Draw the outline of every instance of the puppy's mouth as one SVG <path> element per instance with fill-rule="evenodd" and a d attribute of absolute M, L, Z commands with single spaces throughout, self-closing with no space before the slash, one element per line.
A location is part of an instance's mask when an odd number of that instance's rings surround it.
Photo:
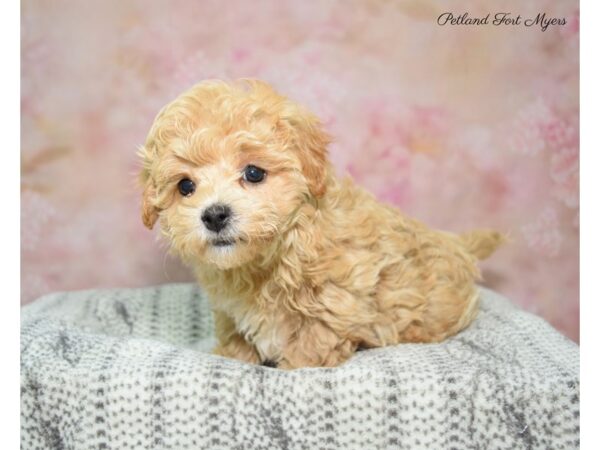
<path fill-rule="evenodd" d="M 211 242 L 213 246 L 218 247 L 224 247 L 231 246 L 235 244 L 235 240 L 231 239 L 217 238 L 218 239 L 213 239 Z"/>
<path fill-rule="evenodd" d="M 213 247 L 224 248 L 233 246 L 244 241 L 242 238 L 228 237 L 218 237 L 214 238 L 209 241 L 210 243 Z"/>

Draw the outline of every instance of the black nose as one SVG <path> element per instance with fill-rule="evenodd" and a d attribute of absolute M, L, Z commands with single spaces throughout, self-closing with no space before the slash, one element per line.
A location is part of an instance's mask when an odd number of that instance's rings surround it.
<path fill-rule="evenodd" d="M 229 219 L 231 215 L 231 210 L 228 206 L 221 204 L 215 204 L 205 209 L 201 216 L 201 219 L 207 229 L 216 232 L 218 232 L 227 226 Z"/>

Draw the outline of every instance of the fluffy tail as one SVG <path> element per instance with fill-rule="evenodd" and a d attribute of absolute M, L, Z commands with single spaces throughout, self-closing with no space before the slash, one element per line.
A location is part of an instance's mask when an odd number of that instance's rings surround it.
<path fill-rule="evenodd" d="M 484 229 L 476 230 L 462 234 L 459 237 L 469 252 L 479 259 L 484 259 L 491 255 L 499 246 L 507 241 L 506 236 L 496 231 Z"/>

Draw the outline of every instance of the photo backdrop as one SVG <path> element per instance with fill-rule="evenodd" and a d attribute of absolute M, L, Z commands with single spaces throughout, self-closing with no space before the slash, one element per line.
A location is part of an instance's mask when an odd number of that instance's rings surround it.
<path fill-rule="evenodd" d="M 335 139 L 329 153 L 339 173 L 348 174 L 382 200 L 436 227 L 460 232 L 475 227 L 493 227 L 510 233 L 513 241 L 483 264 L 485 283 L 528 310 L 542 316 L 576 342 L 579 334 L 579 6 L 577 1 L 416 1 L 391 0 L 245 1 L 115 1 L 92 2 L 31 0 L 22 2 L 22 196 L 22 303 L 52 291 L 98 287 L 139 286 L 193 279 L 189 271 L 166 253 L 156 234 L 145 229 L 140 221 L 136 152 L 158 110 L 181 91 L 204 78 L 260 77 L 317 112 Z M 566 18 L 566 25 L 549 27 L 438 25 L 436 17 L 447 11 L 477 17 L 504 11 L 530 18 L 545 12 L 548 17 Z"/>

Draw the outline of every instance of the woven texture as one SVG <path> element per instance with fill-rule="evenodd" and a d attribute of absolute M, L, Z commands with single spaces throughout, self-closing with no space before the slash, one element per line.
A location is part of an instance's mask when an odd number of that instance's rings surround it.
<path fill-rule="evenodd" d="M 336 368 L 312 368 L 287 371 L 246 364 L 208 354 L 213 342 L 212 318 L 205 296 L 192 284 L 177 284 L 143 289 L 101 290 L 52 294 L 22 309 L 21 336 L 21 436 L 23 449 L 323 449 L 453 449 L 524 449 L 537 448 L 570 449 L 579 447 L 579 348 L 537 317 L 516 309 L 499 295 L 483 289 L 480 315 L 470 328 L 441 344 L 408 344 L 359 352 L 348 363 Z"/>

